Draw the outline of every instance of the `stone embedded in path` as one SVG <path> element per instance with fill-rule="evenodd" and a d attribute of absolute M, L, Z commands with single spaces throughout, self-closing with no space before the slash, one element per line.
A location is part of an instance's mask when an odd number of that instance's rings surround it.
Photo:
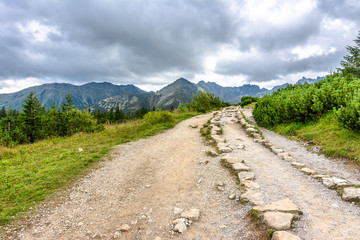
<path fill-rule="evenodd" d="M 237 144 L 236 147 L 238 149 L 245 149 L 245 145 L 243 144 Z"/>
<path fill-rule="evenodd" d="M 218 148 L 220 152 L 227 153 L 229 153 L 233 150 L 229 147 L 220 147 Z"/>
<path fill-rule="evenodd" d="M 273 202 L 264 206 L 256 206 L 253 208 L 254 210 L 263 211 L 299 211 L 298 207 L 288 198 Z"/>
<path fill-rule="evenodd" d="M 360 188 L 352 187 L 347 187 L 349 188 L 344 188 L 344 192 L 342 196 L 343 199 L 346 200 L 355 200 L 360 199 Z"/>
<path fill-rule="evenodd" d="M 237 157 L 229 156 L 230 155 L 226 155 L 221 158 L 225 160 L 229 163 L 232 164 L 238 163 L 241 163 L 243 160 Z"/>
<path fill-rule="evenodd" d="M 236 194 L 234 193 L 231 194 L 227 197 L 231 200 L 235 200 L 236 198 Z"/>
<path fill-rule="evenodd" d="M 239 174 L 238 172 L 238 177 L 240 181 L 249 180 L 255 179 L 253 178 L 255 177 L 254 173 L 250 172 L 240 172 Z"/>
<path fill-rule="evenodd" d="M 316 174 L 311 176 L 314 178 L 317 179 L 327 178 L 330 178 L 332 176 L 325 174 Z"/>
<path fill-rule="evenodd" d="M 225 143 L 226 140 L 222 137 L 218 135 L 211 135 L 214 140 L 219 143 Z"/>
<path fill-rule="evenodd" d="M 257 132 L 256 131 L 253 127 L 248 127 L 246 130 L 246 132 L 253 133 Z"/>
<path fill-rule="evenodd" d="M 309 175 L 313 175 L 317 173 L 315 170 L 305 167 L 303 168 L 301 168 L 300 171 L 304 172 L 304 173 Z"/>
<path fill-rule="evenodd" d="M 296 168 L 300 168 L 305 167 L 305 164 L 296 162 L 292 162 L 291 165 Z"/>
<path fill-rule="evenodd" d="M 240 171 L 250 171 L 250 168 L 244 164 L 242 163 L 238 163 L 240 162 L 232 164 L 232 168 L 235 170 Z"/>
<path fill-rule="evenodd" d="M 226 143 L 221 143 L 223 142 L 219 143 L 216 145 L 220 148 L 221 147 L 226 147 L 230 146 Z"/>
<path fill-rule="evenodd" d="M 243 183 L 241 184 L 244 184 L 245 188 L 248 189 L 260 189 L 260 185 L 254 182 L 254 181 L 249 180 L 245 180 L 241 182 Z"/>
<path fill-rule="evenodd" d="M 277 231 L 273 233 L 271 240 L 302 240 L 299 237 L 291 233 L 284 231 Z"/>
<path fill-rule="evenodd" d="M 197 128 L 199 126 L 196 124 L 190 124 L 189 127 L 193 128 Z"/>
<path fill-rule="evenodd" d="M 270 228 L 281 230 L 286 230 L 291 228 L 291 225 L 294 215 L 289 213 L 277 212 L 265 212 L 264 215 L 264 221 L 266 225 Z"/>
<path fill-rule="evenodd" d="M 175 215 L 179 214 L 183 212 L 183 209 L 175 207 L 173 212 L 174 212 Z"/>
<path fill-rule="evenodd" d="M 286 161 L 290 162 L 294 162 L 297 160 L 291 156 L 285 156 L 282 158 Z"/>
<path fill-rule="evenodd" d="M 251 203 L 256 205 L 263 204 L 262 197 L 262 193 L 259 191 L 251 189 L 250 189 L 245 192 L 246 193 L 241 194 L 240 199 L 245 200 L 251 202 Z"/>
<path fill-rule="evenodd" d="M 209 155 L 214 156 L 219 156 L 219 155 L 216 151 L 212 150 L 209 150 L 208 153 Z"/>
<path fill-rule="evenodd" d="M 277 148 L 272 148 L 273 149 L 271 150 L 277 154 L 285 152 L 284 151 L 284 150 Z"/>
<path fill-rule="evenodd" d="M 334 177 L 330 177 L 332 178 L 322 178 L 322 181 L 325 186 L 329 188 L 335 188 L 339 186 L 343 186 L 348 184 L 348 182 L 346 180 Z"/>
<path fill-rule="evenodd" d="M 195 221 L 199 220 L 200 214 L 200 210 L 198 209 L 190 209 L 189 211 L 183 212 L 181 213 L 181 217 L 184 218 Z"/>
<path fill-rule="evenodd" d="M 180 218 L 175 220 L 174 219 L 173 225 L 174 223 L 173 231 L 181 233 L 183 233 L 187 230 L 186 223 L 186 219 L 184 218 Z"/>

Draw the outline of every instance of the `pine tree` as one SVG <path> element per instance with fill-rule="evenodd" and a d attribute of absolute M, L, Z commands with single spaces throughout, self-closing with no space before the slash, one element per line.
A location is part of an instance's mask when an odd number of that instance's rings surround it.
<path fill-rule="evenodd" d="M 353 74 L 358 77 L 360 77 L 360 31 L 359 34 L 355 40 L 355 46 L 347 46 L 346 49 L 348 50 L 349 54 L 345 56 L 343 61 L 341 61 L 341 66 L 344 68 L 340 69 L 343 73 L 349 73 Z"/>
<path fill-rule="evenodd" d="M 23 110 L 21 114 L 22 124 L 23 130 L 27 137 L 30 143 L 31 142 L 32 143 L 39 138 L 40 138 L 41 134 L 41 114 L 43 113 L 43 109 L 39 101 L 34 92 L 31 92 L 22 105 L 23 106 Z"/>
<path fill-rule="evenodd" d="M 6 111 L 5 106 L 3 106 L 0 112 L 0 119 L 7 117 L 6 116 Z"/>
<path fill-rule="evenodd" d="M 71 110 L 72 109 L 74 109 L 74 105 L 72 97 L 70 93 L 67 93 L 65 97 L 65 102 L 63 102 L 61 106 L 62 112 L 67 112 Z"/>

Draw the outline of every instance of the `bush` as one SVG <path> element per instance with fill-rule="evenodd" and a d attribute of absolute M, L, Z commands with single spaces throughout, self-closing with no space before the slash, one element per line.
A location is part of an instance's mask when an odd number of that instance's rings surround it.
<path fill-rule="evenodd" d="M 168 123 L 173 123 L 175 122 L 175 118 L 173 114 L 167 111 L 165 111 L 159 110 L 158 112 L 154 111 L 149 112 L 144 115 L 143 120 L 145 123 L 149 124 Z"/>
<path fill-rule="evenodd" d="M 353 95 L 353 96 L 346 104 L 346 106 L 342 106 L 335 112 L 337 117 L 337 119 L 345 128 L 352 129 L 358 131 L 360 131 L 360 90 L 356 90 Z"/>

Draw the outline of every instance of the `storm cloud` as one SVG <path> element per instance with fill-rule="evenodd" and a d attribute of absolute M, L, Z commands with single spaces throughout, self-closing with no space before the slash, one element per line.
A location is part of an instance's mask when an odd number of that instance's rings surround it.
<path fill-rule="evenodd" d="M 271 1 L 249 0 L 238 1 L 202 0 L 147 1 L 143 0 L 123 0 L 119 1 L 81 0 L 74 1 L 64 0 L 39 1 L 3 0 L 0 5 L 0 92 L 14 91 L 31 85 L 52 82 L 66 82 L 80 84 L 92 81 L 108 81 L 118 84 L 132 84 L 152 90 L 169 83 L 182 76 L 196 82 L 201 80 L 213 81 L 226 86 L 253 83 L 266 86 L 277 83 L 294 82 L 300 75 L 309 74 L 305 77 L 315 77 L 336 68 L 346 52 L 345 45 L 351 45 L 360 29 L 360 8 L 356 1 L 308 0 L 295 1 L 275 0 Z"/>

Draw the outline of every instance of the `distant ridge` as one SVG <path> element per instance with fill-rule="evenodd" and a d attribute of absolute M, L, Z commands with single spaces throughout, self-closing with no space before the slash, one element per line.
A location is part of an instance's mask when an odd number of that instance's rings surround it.
<path fill-rule="evenodd" d="M 237 87 L 223 87 L 213 82 L 200 81 L 197 85 L 184 78 L 180 78 L 156 92 L 146 92 L 133 85 L 116 85 L 107 82 L 99 83 L 92 82 L 80 86 L 64 83 L 58 83 L 46 84 L 25 89 L 15 93 L 7 94 L 0 94 L 0 107 L 9 107 L 20 110 L 24 99 L 28 96 L 31 91 L 35 92 L 41 103 L 48 108 L 55 102 L 59 107 L 64 100 L 67 93 L 70 93 L 73 98 L 75 106 L 81 109 L 86 109 L 106 111 L 118 107 L 125 112 L 134 112 L 144 107 L 151 109 L 156 108 L 169 110 L 173 108 L 177 108 L 179 104 L 183 104 L 191 101 L 194 94 L 205 91 L 213 94 L 223 100 L 230 103 L 236 103 L 240 102 L 243 96 L 251 96 L 260 97 L 287 86 L 288 84 L 277 86 L 270 90 L 254 85 L 247 84 Z M 303 77 L 296 84 L 314 83 L 326 77 L 320 77 L 313 79 Z"/>

